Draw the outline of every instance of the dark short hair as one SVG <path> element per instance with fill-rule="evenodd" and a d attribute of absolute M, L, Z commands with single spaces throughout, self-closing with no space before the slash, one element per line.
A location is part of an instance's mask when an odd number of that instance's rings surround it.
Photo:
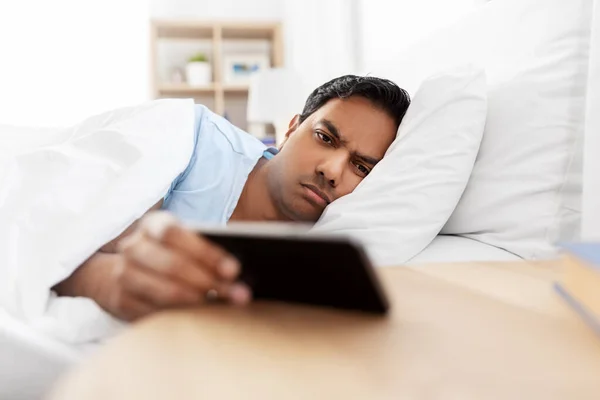
<path fill-rule="evenodd" d="M 373 105 L 381 109 L 394 119 L 398 127 L 410 104 L 410 97 L 407 91 L 399 87 L 390 80 L 367 76 L 345 75 L 334 79 L 318 87 L 309 95 L 299 119 L 300 124 L 330 100 L 335 98 L 346 99 L 356 95 L 367 99 L 371 101 Z"/>

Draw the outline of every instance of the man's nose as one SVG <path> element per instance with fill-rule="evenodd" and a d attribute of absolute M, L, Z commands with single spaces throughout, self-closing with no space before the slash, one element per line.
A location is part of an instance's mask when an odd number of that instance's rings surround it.
<path fill-rule="evenodd" d="M 346 155 L 341 152 L 339 154 L 335 154 L 330 156 L 319 165 L 317 169 L 317 173 L 323 177 L 324 179 L 330 186 L 335 188 L 340 182 L 345 166 L 348 161 Z"/>

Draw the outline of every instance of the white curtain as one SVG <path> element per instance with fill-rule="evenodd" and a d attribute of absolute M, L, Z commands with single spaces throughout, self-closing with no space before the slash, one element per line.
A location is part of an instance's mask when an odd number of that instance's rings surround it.
<path fill-rule="evenodd" d="M 148 58 L 149 28 L 147 0 L 114 0 L 92 1 L 70 0 L 1 0 L 0 5 L 0 123 L 33 126 L 63 126 L 72 124 L 92 114 L 116 107 L 142 102 L 149 98 Z"/>
<path fill-rule="evenodd" d="M 361 19 L 362 48 L 361 53 L 361 69 L 367 72 L 371 69 L 380 67 L 382 63 L 386 62 L 392 54 L 397 54 L 410 47 L 438 29 L 453 23 L 466 14 L 485 3 L 485 0 L 358 0 L 358 13 Z"/>
<path fill-rule="evenodd" d="M 340 75 L 357 72 L 357 53 L 356 43 L 359 38 L 359 33 L 353 26 L 356 20 L 357 0 L 284 0 L 283 18 L 286 60 L 286 65 L 302 74 L 307 87 L 313 88 L 328 80 Z"/>
<path fill-rule="evenodd" d="M 370 69 L 389 59 L 391 54 L 395 54 L 412 45 L 437 29 L 454 22 L 462 16 L 485 3 L 485 0 L 290 0 L 284 0 L 283 21 L 285 31 L 286 65 L 300 72 L 304 76 L 308 86 L 313 88 L 329 79 L 348 73 L 368 73 Z"/>

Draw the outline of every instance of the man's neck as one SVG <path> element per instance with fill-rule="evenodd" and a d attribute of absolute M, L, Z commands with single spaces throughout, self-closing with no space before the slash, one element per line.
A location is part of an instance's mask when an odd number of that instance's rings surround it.
<path fill-rule="evenodd" d="M 278 221 L 286 219 L 277 210 L 268 190 L 268 182 L 267 177 L 268 171 L 266 159 L 261 158 L 249 175 L 241 194 L 235 209 L 231 216 L 230 221 Z"/>

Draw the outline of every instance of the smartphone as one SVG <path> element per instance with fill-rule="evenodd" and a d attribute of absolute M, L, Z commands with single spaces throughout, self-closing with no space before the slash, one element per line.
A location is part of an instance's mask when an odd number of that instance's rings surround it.
<path fill-rule="evenodd" d="M 378 314 L 385 314 L 389 308 L 388 299 L 374 269 L 361 245 L 348 238 L 310 233 L 306 228 L 276 224 L 236 224 L 221 228 L 209 228 L 195 227 L 197 232 L 227 250 L 240 261 L 242 268 L 240 280 L 251 287 L 254 299 L 265 299 L 361 311 Z"/>

